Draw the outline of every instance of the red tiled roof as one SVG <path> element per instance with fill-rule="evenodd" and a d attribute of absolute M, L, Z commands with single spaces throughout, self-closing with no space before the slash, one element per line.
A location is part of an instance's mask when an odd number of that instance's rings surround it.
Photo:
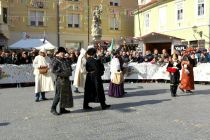
<path fill-rule="evenodd" d="M 149 3 L 142 5 L 139 6 L 140 9 L 146 8 L 147 7 L 159 1 L 160 0 L 151 0 Z"/>

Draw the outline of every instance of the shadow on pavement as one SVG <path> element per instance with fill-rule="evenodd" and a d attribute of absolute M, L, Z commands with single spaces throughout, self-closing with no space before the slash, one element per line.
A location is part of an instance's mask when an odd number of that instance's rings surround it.
<path fill-rule="evenodd" d="M 209 95 L 210 93 L 210 91 L 209 93 L 210 89 L 205 89 L 207 90 L 194 90 L 193 93 L 184 93 L 180 91 L 179 93 L 178 91 L 178 96 L 188 96 L 201 95 Z"/>
<path fill-rule="evenodd" d="M 10 124 L 9 122 L 3 122 L 5 123 L 0 123 L 0 128 L 2 126 L 6 126 Z"/>
<path fill-rule="evenodd" d="M 125 95 L 125 99 L 126 97 L 141 96 L 148 96 L 160 94 L 169 92 L 168 91 L 168 89 L 157 89 L 155 90 L 144 90 L 133 92 L 129 92 Z"/>
<path fill-rule="evenodd" d="M 116 104 L 112 104 L 112 105 L 111 109 L 114 110 L 118 110 L 124 112 L 130 112 L 135 111 L 135 108 L 131 108 L 134 107 L 147 105 L 151 105 L 160 103 L 172 100 L 170 99 L 165 99 L 161 100 L 149 100 L 137 102 L 126 103 Z"/>

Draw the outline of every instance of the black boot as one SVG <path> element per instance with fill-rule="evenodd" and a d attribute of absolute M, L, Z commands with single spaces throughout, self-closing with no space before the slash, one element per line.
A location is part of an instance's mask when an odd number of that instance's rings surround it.
<path fill-rule="evenodd" d="M 88 105 L 89 104 L 85 102 L 84 104 L 83 102 L 83 109 L 85 110 L 89 110 L 94 109 Z"/>
<path fill-rule="evenodd" d="M 172 98 L 173 97 L 175 97 L 173 91 L 173 85 L 170 85 L 170 90 Z"/>
<path fill-rule="evenodd" d="M 102 104 L 101 102 L 101 106 L 102 110 L 106 110 L 106 109 L 111 107 L 111 105 L 107 105 L 104 101 Z"/>
<path fill-rule="evenodd" d="M 55 110 L 57 109 L 52 108 L 50 112 L 54 115 L 56 116 L 61 115 Z"/>
<path fill-rule="evenodd" d="M 42 101 L 43 100 L 48 100 L 45 96 L 45 92 L 41 92 Z"/>
<path fill-rule="evenodd" d="M 176 92 L 177 94 L 177 90 L 178 86 L 174 85 L 176 86 L 173 86 L 173 94 L 175 98 L 177 96 Z"/>
<path fill-rule="evenodd" d="M 60 114 L 70 113 L 70 111 L 65 109 L 66 108 L 60 108 Z"/>

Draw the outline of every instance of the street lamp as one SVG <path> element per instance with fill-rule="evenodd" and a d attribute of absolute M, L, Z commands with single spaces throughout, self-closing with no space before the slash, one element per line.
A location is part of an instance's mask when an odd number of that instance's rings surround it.
<path fill-rule="evenodd" d="M 194 33 L 200 34 L 199 35 L 202 39 L 203 33 L 203 31 L 197 31 L 198 27 L 197 26 L 193 26 L 192 28 Z"/>
<path fill-rule="evenodd" d="M 90 26 L 89 28 L 90 24 L 90 7 L 89 9 L 90 5 L 90 0 L 87 1 L 88 9 L 88 46 L 90 43 Z"/>
<path fill-rule="evenodd" d="M 60 0 L 57 0 L 57 47 L 60 47 Z"/>

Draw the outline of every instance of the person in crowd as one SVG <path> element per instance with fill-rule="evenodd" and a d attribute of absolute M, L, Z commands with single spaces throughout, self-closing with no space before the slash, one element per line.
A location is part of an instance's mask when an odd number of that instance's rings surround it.
<path fill-rule="evenodd" d="M 146 54 L 144 58 L 144 62 L 151 62 L 153 59 L 153 55 L 152 55 L 150 50 L 148 50 L 147 49 Z"/>
<path fill-rule="evenodd" d="M 19 64 L 17 55 L 15 51 L 13 51 L 11 57 L 12 64 L 18 65 Z"/>
<path fill-rule="evenodd" d="M 208 61 L 208 59 L 204 52 L 203 51 L 200 55 L 199 63 L 207 63 Z"/>
<path fill-rule="evenodd" d="M 4 51 L 1 51 L 0 49 L 0 64 L 4 64 Z"/>
<path fill-rule="evenodd" d="M 111 56 L 109 51 L 107 51 L 106 53 L 105 51 L 105 56 L 103 58 L 103 63 L 107 63 L 111 61 Z"/>
<path fill-rule="evenodd" d="M 166 50 L 167 49 L 163 49 L 162 52 L 161 57 L 164 58 L 164 59 L 169 57 L 169 55 Z"/>
<path fill-rule="evenodd" d="M 53 55 L 51 51 L 47 51 L 47 56 L 52 60 L 53 59 Z"/>
<path fill-rule="evenodd" d="M 35 101 L 38 102 L 40 101 L 40 94 L 42 100 L 47 100 L 47 98 L 45 96 L 45 92 L 52 91 L 54 91 L 54 81 L 53 76 L 51 72 L 51 68 L 50 65 L 51 61 L 50 60 L 46 55 L 46 51 L 43 47 L 39 52 L 39 55 L 35 57 L 34 61 L 33 62 L 34 71 L 35 79 L 35 97 L 36 97 Z M 40 69 L 44 69 L 45 71 L 44 73 L 40 72 L 43 71 Z"/>
<path fill-rule="evenodd" d="M 94 58 L 96 54 L 96 49 L 94 48 L 89 48 L 86 53 L 87 56 L 86 67 L 87 74 L 85 84 L 84 97 L 83 108 L 84 110 L 91 109 L 93 108 L 89 106 L 90 101 L 91 102 L 99 102 L 101 105 L 101 107 L 103 110 L 109 108 L 110 106 L 105 103 L 105 96 L 102 79 L 101 76 L 103 75 L 104 71 L 104 69 L 103 64 L 98 61 Z"/>
<path fill-rule="evenodd" d="M 192 93 L 191 89 L 192 90 L 194 90 L 194 80 L 193 67 L 192 60 L 189 56 L 189 54 L 187 51 L 186 53 L 183 57 L 183 59 L 181 63 L 182 69 L 182 74 L 180 86 L 179 87 L 181 91 L 182 89 L 182 92 L 186 92 L 185 91 L 189 93 Z"/>
<path fill-rule="evenodd" d="M 28 64 L 32 63 L 32 62 L 29 57 L 27 52 L 25 51 L 23 51 L 20 58 L 20 64 Z"/>
<path fill-rule="evenodd" d="M 67 53 L 64 47 L 59 47 L 57 53 L 57 57 L 55 57 L 52 61 L 52 71 L 55 75 L 56 78 L 55 83 L 56 86 L 55 95 L 51 109 L 51 113 L 54 115 L 58 115 L 66 113 L 70 113 L 70 111 L 65 109 L 68 108 L 72 108 L 73 106 L 73 98 L 72 94 L 71 85 L 69 78 L 71 75 L 72 73 L 71 62 L 64 58 L 66 53 Z M 60 112 L 58 113 L 56 109 L 57 106 L 60 101 Z"/>
<path fill-rule="evenodd" d="M 117 84 L 113 83 L 112 80 L 114 77 L 116 72 L 122 72 L 121 68 L 120 67 L 120 62 L 118 58 L 119 56 L 118 52 L 113 52 L 113 58 L 112 58 L 110 67 L 111 75 L 110 79 L 111 79 L 109 86 L 109 88 L 108 95 L 114 97 L 122 97 L 124 94 L 124 90 L 123 83 Z"/>
<path fill-rule="evenodd" d="M 177 88 L 179 84 L 180 74 L 179 70 L 181 70 L 181 63 L 178 59 L 178 55 L 174 53 L 171 60 L 169 62 L 167 66 L 167 70 L 170 74 L 170 87 L 171 95 L 172 97 L 176 97 L 177 96 L 176 92 L 177 94 Z"/>
<path fill-rule="evenodd" d="M 158 53 L 158 49 L 154 49 L 153 56 L 154 59 L 155 57 L 155 60 L 158 60 L 160 56 L 159 51 Z"/>
<path fill-rule="evenodd" d="M 191 60 L 190 58 L 191 62 L 191 65 L 192 63 L 193 67 L 197 66 L 197 62 L 198 63 L 196 58 L 195 57 L 195 53 L 191 53 L 190 56 Z"/>
<path fill-rule="evenodd" d="M 69 54 L 71 56 L 69 56 L 71 63 L 72 64 L 76 64 L 77 62 L 77 58 L 74 51 L 70 51 Z"/>
<path fill-rule="evenodd" d="M 9 51 L 5 51 L 4 64 L 12 64 L 12 60 L 10 54 L 10 52 Z"/>

